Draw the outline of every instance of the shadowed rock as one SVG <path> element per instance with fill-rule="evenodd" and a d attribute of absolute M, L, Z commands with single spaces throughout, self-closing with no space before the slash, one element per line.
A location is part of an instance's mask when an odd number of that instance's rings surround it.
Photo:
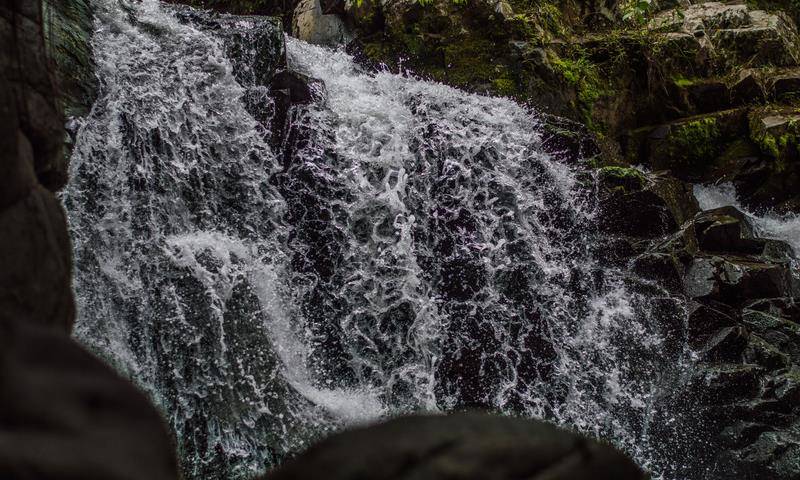
<path fill-rule="evenodd" d="M 134 479 L 165 480 L 178 478 L 171 441 L 158 413 L 143 394 L 104 364 L 61 333 L 20 322 L 16 325 L 0 324 L 0 479 L 54 479 L 111 480 Z"/>
<path fill-rule="evenodd" d="M 514 479 L 543 480 L 571 479 L 613 480 L 642 479 L 646 477 L 632 461 L 611 447 L 538 421 L 474 414 L 460 414 L 449 416 L 420 416 L 396 419 L 380 425 L 354 430 L 336 435 L 311 448 L 302 455 L 266 477 L 272 480 L 307 480 L 324 478 L 328 480 L 381 480 L 404 479 L 427 480 L 439 479 L 458 480 Z"/>

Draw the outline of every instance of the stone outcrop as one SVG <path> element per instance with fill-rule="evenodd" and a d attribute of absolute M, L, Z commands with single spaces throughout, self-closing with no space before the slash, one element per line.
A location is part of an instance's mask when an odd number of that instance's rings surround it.
<path fill-rule="evenodd" d="M 324 478 L 331 480 L 391 480 L 405 478 L 424 480 L 448 479 L 452 480 L 557 479 L 569 480 L 589 479 L 630 480 L 646 478 L 643 472 L 621 453 L 611 447 L 538 421 L 474 414 L 461 414 L 448 416 L 422 416 L 396 419 L 381 425 L 344 432 L 326 439 L 266 477 L 272 480 L 300 480 Z"/>
<path fill-rule="evenodd" d="M 798 455 L 800 414 L 794 394 L 796 374 L 800 366 L 797 344 L 800 340 L 800 279 L 797 275 L 796 252 L 785 242 L 760 238 L 748 217 L 732 206 L 699 212 L 693 196 L 686 184 L 663 172 L 651 174 L 619 167 L 605 167 L 599 173 L 600 194 L 607 232 L 618 240 L 609 243 L 609 259 L 619 265 L 628 264 L 639 277 L 652 280 L 675 296 L 685 298 L 688 306 L 686 326 L 677 326 L 678 334 L 698 356 L 693 376 L 681 394 L 691 412 L 682 414 L 697 437 L 713 446 L 709 455 L 696 454 L 698 469 L 690 474 L 700 478 L 727 478 L 788 479 L 800 476 L 800 470 L 793 460 Z"/>
<path fill-rule="evenodd" d="M 292 25 L 292 35 L 309 43 L 333 46 L 349 42 L 353 38 L 353 34 L 343 20 L 337 15 L 323 12 L 320 0 L 300 0 L 295 10 Z"/>
<path fill-rule="evenodd" d="M 62 148 L 64 136 L 62 114 L 55 95 L 56 83 L 48 68 L 41 24 L 41 11 L 38 3 L 18 1 L 0 7 L 0 16 L 3 50 L 0 54 L 0 140 L 3 144 L 0 181 L 0 260 L 3 266 L 0 272 L 0 323 L 20 317 L 37 324 L 52 326 L 66 332 L 70 331 L 74 318 L 74 306 L 71 290 L 71 254 L 63 209 L 52 193 L 66 182 L 66 163 Z"/>
<path fill-rule="evenodd" d="M 63 153 L 64 136 L 62 106 L 45 43 L 40 2 L 14 0 L 0 4 L 0 202 L 0 393 L 0 477 L 11 479 L 129 479 L 133 478 L 174 479 L 178 477 L 172 442 L 157 411 L 140 392 L 70 338 L 75 312 L 71 281 L 71 250 L 64 211 L 53 193 L 66 183 L 66 158 Z"/>

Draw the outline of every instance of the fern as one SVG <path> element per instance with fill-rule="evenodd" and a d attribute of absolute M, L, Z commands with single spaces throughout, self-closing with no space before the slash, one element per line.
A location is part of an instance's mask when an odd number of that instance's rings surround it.
<path fill-rule="evenodd" d="M 623 21 L 637 25 L 642 25 L 647 22 L 648 19 L 653 8 L 653 0 L 628 0 L 622 7 Z"/>

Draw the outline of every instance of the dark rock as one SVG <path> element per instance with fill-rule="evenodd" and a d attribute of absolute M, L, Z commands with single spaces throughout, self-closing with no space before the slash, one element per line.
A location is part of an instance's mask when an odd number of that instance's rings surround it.
<path fill-rule="evenodd" d="M 720 257 L 696 258 L 688 268 L 685 282 L 687 294 L 693 298 L 708 298 L 735 305 L 739 305 L 748 299 L 782 297 L 791 294 L 792 288 L 791 274 L 788 266 L 783 265 Z"/>
<path fill-rule="evenodd" d="M 789 410 L 800 408 L 800 369 L 794 367 L 783 373 L 777 376 L 773 380 L 772 390 L 776 399 L 784 403 Z"/>
<path fill-rule="evenodd" d="M 584 125 L 562 117 L 546 114 L 541 116 L 542 120 L 542 147 L 544 151 L 560 159 L 571 163 L 579 160 L 590 161 L 601 153 L 595 135 L 587 129 Z"/>
<path fill-rule="evenodd" d="M 734 207 L 727 206 L 703 212 L 694 219 L 695 231 L 700 249 L 709 252 L 730 252 L 748 254 L 757 254 L 762 252 L 764 248 L 764 242 L 755 239 L 753 227 L 745 214 Z"/>
<path fill-rule="evenodd" d="M 642 163 L 655 170 L 668 170 L 679 179 L 686 181 L 695 181 L 703 179 L 713 167 L 717 158 L 723 153 L 723 146 L 743 136 L 747 130 L 746 111 L 742 109 L 734 109 L 681 119 L 667 124 L 642 129 L 637 135 L 644 137 L 631 145 L 640 145 L 637 152 L 629 148 L 628 155 L 632 163 Z"/>
<path fill-rule="evenodd" d="M 70 332 L 74 317 L 74 306 L 71 288 L 71 252 L 63 210 L 53 194 L 40 184 L 54 190 L 61 187 L 66 179 L 65 159 L 62 154 L 63 138 L 63 117 L 55 96 L 56 84 L 46 62 L 41 25 L 41 5 L 22 2 L 11 2 L 0 5 L 0 44 L 9 46 L 0 53 L 0 144 L 3 156 L 0 162 L 0 285 L 0 324 L 17 321 L 20 317 L 37 324 L 50 326 L 63 332 Z M 16 18 L 17 24 L 9 23 Z"/>
<path fill-rule="evenodd" d="M 685 104 L 687 113 L 692 114 L 706 114 L 730 108 L 730 102 L 731 94 L 729 88 L 723 81 L 712 79 L 707 81 L 694 82 L 690 85 L 681 89 Z"/>
<path fill-rule="evenodd" d="M 683 266 L 673 255 L 662 253 L 646 253 L 639 256 L 634 259 L 633 268 L 635 272 L 645 278 L 656 281 L 671 292 L 677 293 L 683 291 Z"/>
<path fill-rule="evenodd" d="M 293 106 L 302 105 L 318 102 L 323 102 L 325 98 L 324 84 L 320 81 L 311 78 L 298 72 L 283 69 L 274 75 L 270 83 L 270 93 L 275 103 L 270 128 L 272 135 L 271 143 L 277 149 L 288 135 L 290 118 L 290 110 Z"/>
<path fill-rule="evenodd" d="M 740 71 L 738 79 L 730 88 L 731 101 L 736 105 L 742 105 L 754 103 L 760 103 L 766 100 L 766 94 L 765 89 L 758 75 L 754 69 L 744 69 Z"/>
<path fill-rule="evenodd" d="M 31 325 L 30 320 L 23 318 L 12 324 L 0 324 L 0 429 L 3 433 L 0 445 L 0 477 L 11 479 L 31 478 L 53 480 L 82 478 L 88 480 L 125 480 L 135 478 L 159 480 L 177 479 L 178 475 L 172 442 L 157 411 L 137 389 L 62 333 Z"/>
<path fill-rule="evenodd" d="M 777 348 L 769 342 L 757 335 L 750 335 L 748 339 L 747 346 L 743 357 L 745 362 L 760 365 L 772 371 L 773 371 L 791 366 L 791 357 Z"/>
<path fill-rule="evenodd" d="M 775 316 L 785 318 L 794 322 L 800 324 L 800 306 L 794 298 L 785 297 L 783 298 L 776 298 L 756 300 L 746 305 L 746 308 L 755 311 L 766 313 Z"/>
<path fill-rule="evenodd" d="M 771 93 L 776 99 L 791 100 L 796 99 L 800 94 L 800 69 L 796 69 L 789 72 L 784 73 L 770 79 L 770 85 Z"/>
<path fill-rule="evenodd" d="M 688 337 L 690 344 L 693 348 L 700 349 L 713 334 L 718 331 L 736 326 L 736 320 L 737 314 L 736 310 L 729 306 L 724 304 L 712 301 L 701 303 L 694 302 L 689 306 L 687 319 L 688 333 Z"/>
<path fill-rule="evenodd" d="M 713 334 L 704 347 L 702 352 L 702 356 L 704 360 L 715 362 L 735 362 L 739 361 L 742 354 L 749 341 L 749 335 L 743 327 L 737 326 L 733 326 L 724 328 Z"/>
<path fill-rule="evenodd" d="M 756 441 L 739 450 L 730 452 L 726 454 L 732 461 L 719 473 L 729 478 L 735 477 L 759 480 L 790 479 L 798 478 L 800 474 L 800 467 L 796 460 L 800 452 L 800 437 L 795 427 L 787 431 L 776 431 L 772 430 L 761 433 Z"/>
<path fill-rule="evenodd" d="M 759 393 L 762 379 L 764 372 L 762 367 L 755 365 L 733 363 L 733 364 L 704 365 L 699 371 L 692 382 L 693 388 L 703 402 L 707 404 L 723 405 L 733 401 L 755 397 Z"/>
<path fill-rule="evenodd" d="M 656 237 L 675 231 L 681 223 L 695 214 L 698 209 L 696 200 L 686 185 L 670 176 L 662 173 L 645 174 L 633 168 L 615 167 L 605 167 L 599 170 L 598 179 L 603 212 L 601 220 L 602 227 L 606 232 L 648 238 Z"/>
<path fill-rule="evenodd" d="M 71 331 L 75 313 L 75 309 L 71 286 L 71 249 L 63 209 L 52 193 L 37 185 L 29 192 L 28 196 L 0 211 L 0 263 L 3 267 L 0 271 L 0 323 L 20 318 L 42 325 L 48 325 L 67 333 Z"/>
<path fill-rule="evenodd" d="M 3 93 L 2 117 L 0 123 L 4 129 L 9 128 L 7 142 L 14 142 L 19 145 L 6 153 L 10 162 L 15 152 L 25 155 L 33 161 L 32 167 L 40 183 L 50 190 L 55 191 L 63 187 L 67 179 L 67 161 L 63 153 L 64 132 L 62 111 L 56 95 L 56 76 L 49 67 L 43 39 L 44 33 L 41 24 L 42 6 L 38 3 L 31 3 L 20 0 L 14 0 L 0 4 L 0 44 L 6 47 L 0 54 L 0 81 Z M 24 171 L 17 168 L 19 164 L 12 163 L 11 173 Z M 24 140 L 18 139 L 18 135 L 24 136 Z"/>
<path fill-rule="evenodd" d="M 765 174 L 763 180 L 749 192 L 748 199 L 753 205 L 765 207 L 779 207 L 783 204 L 791 204 L 799 199 L 800 183 L 800 124 L 800 110 L 793 108 L 783 108 L 765 107 L 752 110 L 749 114 L 749 137 L 768 159 L 764 167 Z"/>
<path fill-rule="evenodd" d="M 752 332 L 756 334 L 765 341 L 774 346 L 780 353 L 788 355 L 796 363 L 800 363 L 800 325 L 784 318 L 766 313 L 745 308 L 743 311 L 741 322 Z"/>
<path fill-rule="evenodd" d="M 331 480 L 387 480 L 400 478 L 465 480 L 506 479 L 613 479 L 618 480 L 647 478 L 627 457 L 608 446 L 589 440 L 547 424 L 531 420 L 470 414 L 448 416 L 422 416 L 396 419 L 381 425 L 345 432 L 329 438 L 267 476 L 272 480 L 307 479 L 325 478 Z"/>

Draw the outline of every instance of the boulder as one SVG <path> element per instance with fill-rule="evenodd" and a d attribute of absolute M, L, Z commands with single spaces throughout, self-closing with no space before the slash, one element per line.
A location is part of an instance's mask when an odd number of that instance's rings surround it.
<path fill-rule="evenodd" d="M 173 443 L 158 412 L 141 392 L 61 332 L 33 325 L 28 318 L 9 324 L 0 323 L 0 477 L 10 479 L 36 478 L 42 480 L 65 480 L 78 478 L 88 480 L 127 480 L 132 479 L 177 480 L 178 475 Z"/>
<path fill-rule="evenodd" d="M 685 293 L 691 298 L 717 301 L 736 306 L 755 299 L 792 297 L 798 295 L 798 286 L 791 273 L 793 253 L 791 246 L 781 241 L 757 238 L 749 221 L 743 213 L 733 207 L 723 207 L 700 213 L 681 227 L 680 231 L 653 245 L 647 253 L 648 258 L 662 256 L 673 265 L 674 274 L 682 284 Z"/>
<path fill-rule="evenodd" d="M 720 363 L 718 364 L 700 364 L 696 374 L 691 382 L 691 386 L 698 398 L 706 405 L 723 405 L 743 399 L 751 398 L 758 395 L 764 373 L 763 368 L 757 365 L 734 363 Z"/>
<path fill-rule="evenodd" d="M 735 81 L 730 86 L 730 91 L 731 101 L 736 105 L 740 105 L 763 102 L 766 98 L 766 91 L 757 69 L 747 68 L 739 71 Z"/>
<path fill-rule="evenodd" d="M 760 206 L 775 207 L 779 209 L 789 210 L 788 206 L 796 204 L 800 196 L 800 145 L 800 110 L 793 108 L 781 108 L 765 107 L 752 110 L 749 114 L 749 133 L 751 141 L 757 146 L 765 159 L 762 169 L 763 180 L 752 187 L 747 198 L 750 203 Z"/>
<path fill-rule="evenodd" d="M 447 416 L 419 416 L 395 419 L 383 424 L 349 431 L 329 437 L 267 476 L 271 480 L 300 480 L 323 478 L 330 480 L 389 480 L 401 478 L 424 480 L 546 479 L 595 480 L 608 479 L 621 480 L 646 478 L 645 474 L 630 460 L 612 447 L 535 420 L 474 414 L 459 414 Z"/>
<path fill-rule="evenodd" d="M 270 83 L 270 94 L 274 101 L 270 130 L 272 134 L 271 142 L 274 148 L 278 149 L 287 139 L 291 132 L 296 133 L 290 130 L 291 110 L 292 106 L 303 105 L 318 102 L 324 102 L 325 96 L 325 83 L 294 71 L 285 69 L 274 74 Z M 285 151 L 285 155 L 291 155 Z"/>
<path fill-rule="evenodd" d="M 686 184 L 662 172 L 646 174 L 634 168 L 612 166 L 601 168 L 598 172 L 598 180 L 602 207 L 601 226 L 605 232 L 648 238 L 654 238 L 674 231 L 684 222 L 698 211 L 697 202 Z"/>
<path fill-rule="evenodd" d="M 694 232 L 697 238 L 698 247 L 703 251 L 712 252 L 725 252 L 761 254 L 764 250 L 764 241 L 755 238 L 754 229 L 750 221 L 741 211 L 731 206 L 727 206 L 702 212 L 694 220 Z"/>
<path fill-rule="evenodd" d="M 547 114 L 541 114 L 542 146 L 543 150 L 559 159 L 572 163 L 579 161 L 590 162 L 598 156 L 601 152 L 596 136 L 583 125 L 579 123 L 565 118 Z"/>
<path fill-rule="evenodd" d="M 712 168 L 716 159 L 722 154 L 724 145 L 743 136 L 747 130 L 746 110 L 742 109 L 734 109 L 686 118 L 665 124 L 644 128 L 632 133 L 628 149 L 628 158 L 631 163 L 641 163 L 655 170 L 668 170 L 678 178 L 687 181 L 696 181 L 707 178 L 707 174 Z"/>
<path fill-rule="evenodd" d="M 40 325 L 47 325 L 66 333 L 71 331 L 75 315 L 75 309 L 72 290 L 71 248 L 63 209 L 53 194 L 38 184 L 31 189 L 26 197 L 0 211 L 0 274 L 0 323 L 11 322 L 20 317 Z"/>
<path fill-rule="evenodd" d="M 772 97 L 780 101 L 791 101 L 800 98 L 800 69 L 794 68 L 781 72 L 769 79 L 768 87 Z"/>
<path fill-rule="evenodd" d="M 750 299 L 780 297 L 792 295 L 792 284 L 790 268 L 786 265 L 714 256 L 696 258 L 688 268 L 685 280 L 686 294 L 692 298 L 711 299 L 734 305 L 739 305 L 743 302 Z"/>
<path fill-rule="evenodd" d="M 343 20 L 337 15 L 323 13 L 321 5 L 319 0 L 301 0 L 295 9 L 292 24 L 292 35 L 308 43 L 333 46 L 346 43 L 353 39 L 353 34 Z"/>

